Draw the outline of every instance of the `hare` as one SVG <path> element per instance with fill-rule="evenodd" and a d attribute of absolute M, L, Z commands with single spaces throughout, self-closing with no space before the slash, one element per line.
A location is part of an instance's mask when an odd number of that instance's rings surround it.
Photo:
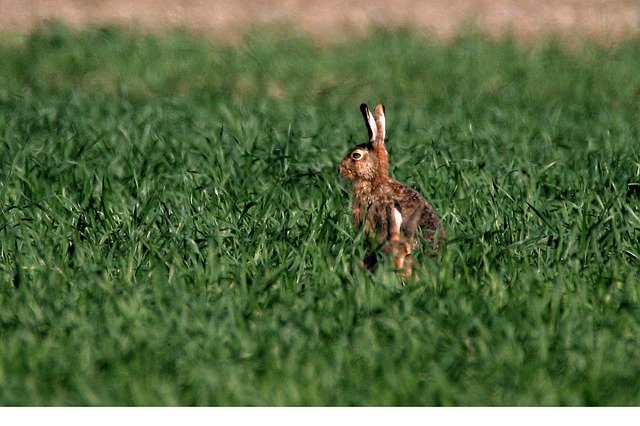
<path fill-rule="evenodd" d="M 434 209 L 418 192 L 393 179 L 389 175 L 388 154 L 384 146 L 385 136 L 385 107 L 381 104 L 377 104 L 373 115 L 364 102 L 360 107 L 368 133 L 369 142 L 351 148 L 341 162 L 339 172 L 342 177 L 353 182 L 351 211 L 354 224 L 359 228 L 364 226 L 365 235 L 377 243 L 385 255 L 391 255 L 396 269 L 401 271 L 406 278 L 412 275 L 411 254 L 417 229 L 420 227 L 425 239 L 430 245 L 431 250 L 434 254 L 441 249 L 446 233 L 442 223 Z M 366 256 L 362 264 L 368 269 L 373 269 L 377 262 L 377 256 L 373 253 Z"/>

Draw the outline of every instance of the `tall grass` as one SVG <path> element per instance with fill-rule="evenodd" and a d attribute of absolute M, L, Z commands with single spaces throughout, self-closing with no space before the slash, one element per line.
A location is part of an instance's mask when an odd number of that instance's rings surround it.
<path fill-rule="evenodd" d="M 22 39 L 3 38 L 0 49 L 0 405 L 637 405 L 640 401 L 640 107 L 640 41 L 633 40 L 610 50 L 589 44 L 569 50 L 556 41 L 525 48 L 510 40 L 490 41 L 469 33 L 445 45 L 410 32 L 379 31 L 348 43 L 321 46 L 300 35 L 255 31 L 241 45 L 224 45 L 181 31 L 159 36 L 108 27 L 75 31 L 49 24 Z M 363 238 L 349 223 L 349 187 L 337 176 L 337 165 L 347 148 L 362 141 L 365 133 L 357 107 L 361 101 L 387 105 L 392 174 L 425 193 L 440 213 L 450 234 L 446 247 L 437 259 L 418 253 L 417 280 L 403 285 L 389 266 L 371 275 L 356 267 L 363 254 Z"/>

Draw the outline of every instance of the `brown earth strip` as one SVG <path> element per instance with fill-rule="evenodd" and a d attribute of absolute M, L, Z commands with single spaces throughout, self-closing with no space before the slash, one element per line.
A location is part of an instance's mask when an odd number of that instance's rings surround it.
<path fill-rule="evenodd" d="M 524 42 L 553 34 L 569 41 L 587 38 L 606 43 L 614 43 L 640 34 L 640 0 L 386 0 L 353 0 L 349 1 L 329 0 L 6 0 L 0 0 L 0 31 L 24 33 L 30 31 L 42 20 L 59 20 L 78 27 L 88 24 L 106 24 L 137 25 L 146 29 L 161 30 L 169 27 L 182 26 L 228 40 L 238 39 L 241 34 L 256 24 L 269 24 L 292 23 L 319 39 L 333 39 L 366 32 L 372 24 L 393 27 L 413 27 L 440 38 L 449 39 L 472 22 L 482 34 L 493 36 L 500 36 L 511 33 Z"/>

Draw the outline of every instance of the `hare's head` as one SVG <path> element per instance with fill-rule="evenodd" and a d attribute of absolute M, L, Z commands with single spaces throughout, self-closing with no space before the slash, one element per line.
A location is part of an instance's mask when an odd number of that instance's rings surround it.
<path fill-rule="evenodd" d="M 375 107 L 375 116 L 371 113 L 366 104 L 361 104 L 360 109 L 363 115 L 368 133 L 369 139 L 368 143 L 358 145 L 350 150 L 343 159 L 340 165 L 340 174 L 343 178 L 354 181 L 358 180 L 369 181 L 388 178 L 388 158 L 386 150 L 384 146 L 385 132 L 385 122 L 384 107 L 381 103 Z"/>

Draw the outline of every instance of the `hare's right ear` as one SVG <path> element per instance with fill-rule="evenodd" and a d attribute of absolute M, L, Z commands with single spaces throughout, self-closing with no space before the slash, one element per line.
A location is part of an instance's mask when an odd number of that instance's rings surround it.
<path fill-rule="evenodd" d="M 373 115 L 366 104 L 362 103 L 360 106 L 360 110 L 364 118 L 365 124 L 366 125 L 369 138 L 369 141 L 372 142 L 376 139 L 377 133 L 377 128 L 376 121 Z"/>

